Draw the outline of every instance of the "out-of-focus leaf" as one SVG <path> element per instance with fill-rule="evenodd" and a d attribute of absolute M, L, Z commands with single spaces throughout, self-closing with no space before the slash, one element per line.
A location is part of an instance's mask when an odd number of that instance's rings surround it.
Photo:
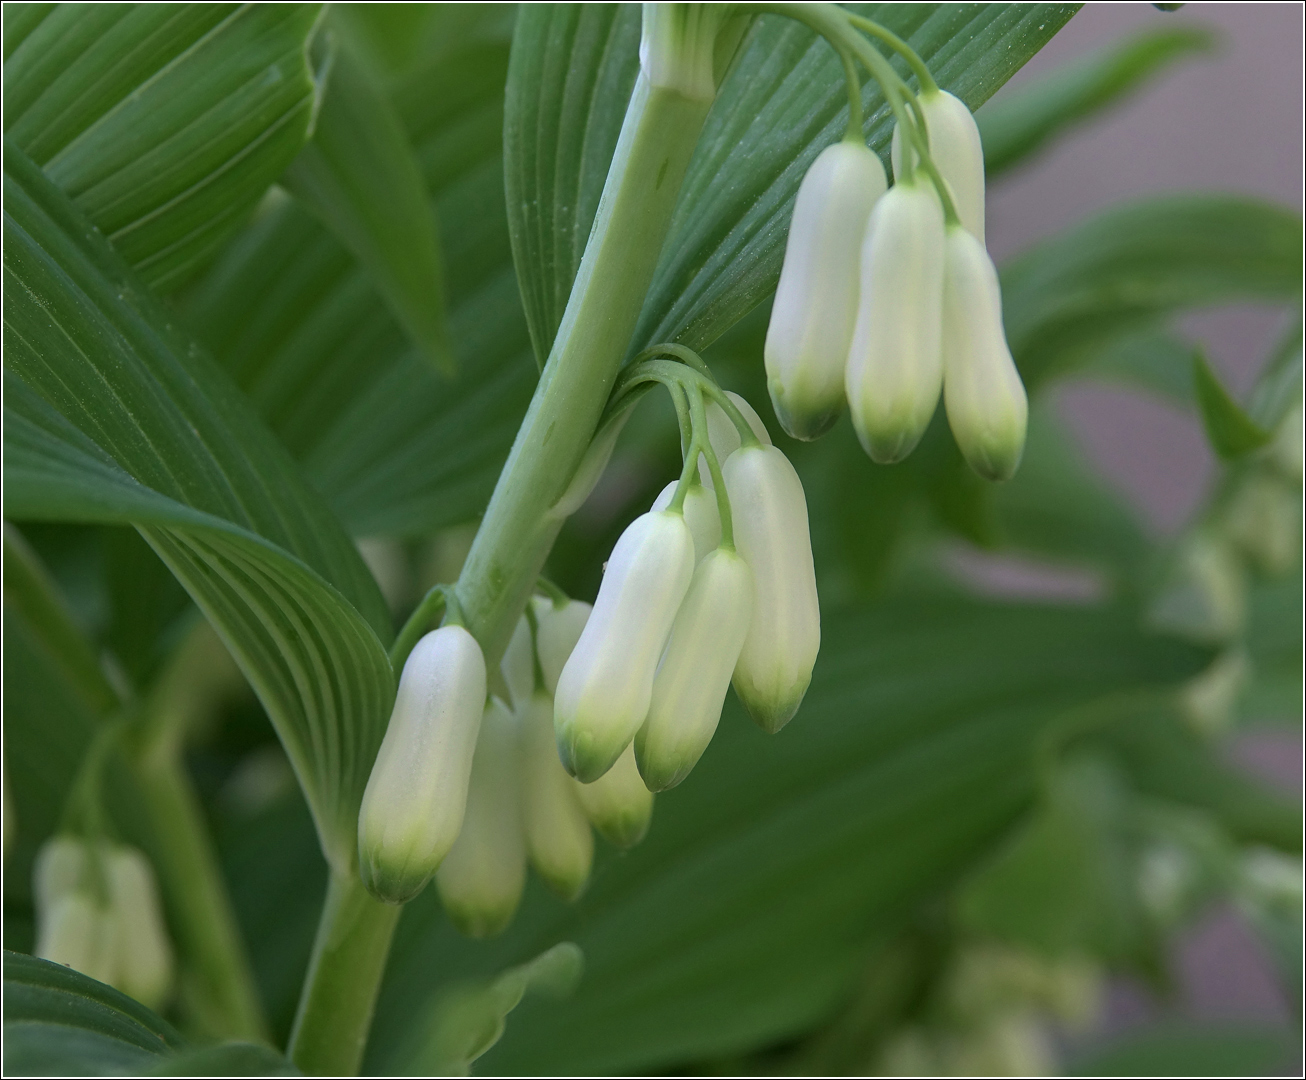
<path fill-rule="evenodd" d="M 211 348 L 354 535 L 422 533 L 471 518 L 483 509 L 529 400 L 535 376 L 510 253 L 502 195 L 502 99 L 510 32 L 505 5 L 434 5 L 417 37 L 426 42 L 420 63 L 390 78 L 389 93 L 408 133 L 436 208 L 449 275 L 449 332 L 460 375 L 442 381 L 409 344 L 362 268 L 316 219 L 290 202 L 273 207 L 229 248 L 188 299 L 187 316 L 201 341 Z M 345 13 L 353 23 L 383 18 L 369 9 Z"/>
<path fill-rule="evenodd" d="M 1178 28 L 1150 29 L 1105 47 L 988 102 L 976 115 L 984 148 L 985 169 L 990 180 L 1045 148 L 1048 143 L 1087 119 L 1112 106 L 1162 73 L 1168 66 L 1193 53 L 1209 51 L 1215 44 L 1215 36 L 1203 27 L 1187 26 Z"/>
<path fill-rule="evenodd" d="M 1173 1077 L 1192 1076 L 1245 1076 L 1274 1075 L 1279 1068 L 1287 1065 L 1294 1040 L 1287 1032 L 1271 1028 L 1231 1027 L 1223 1030 L 1207 1025 L 1169 1026 L 1126 1037 L 1072 1061 L 1066 1070 L 1069 1076 Z"/>
<path fill-rule="evenodd" d="M 1200 352 L 1194 356 L 1192 368 L 1195 391 L 1208 440 L 1219 456 L 1226 459 L 1235 459 L 1267 444 L 1273 434 L 1257 426 L 1226 390 Z"/>
<path fill-rule="evenodd" d="M 1303 369 L 1303 328 L 1302 315 L 1299 307 L 1294 319 L 1272 352 L 1266 368 L 1253 391 L 1249 411 L 1251 418 L 1264 429 L 1276 428 L 1290 408 L 1302 401 Z"/>
<path fill-rule="evenodd" d="M 1131 388 L 1145 390 L 1181 405 L 1190 406 L 1194 403 L 1192 372 L 1195 347 L 1168 331 L 1149 329 L 1121 337 L 1105 343 L 1084 365 L 1080 372 L 1085 376 L 1118 382 Z"/>
<path fill-rule="evenodd" d="M 526 963 L 510 969 L 483 985 L 453 989 L 437 1003 L 428 1024 L 419 1026 L 410 1041 L 421 1048 L 411 1054 L 410 1068 L 427 1075 L 468 1075 L 471 1064 L 499 1041 L 505 1031 L 508 1014 L 514 1010 L 528 991 L 556 998 L 570 996 L 580 979 L 583 967 L 583 955 L 577 945 L 563 941 Z"/>
<path fill-rule="evenodd" d="M 532 886 L 515 926 L 493 943 L 464 943 L 439 915 L 435 898 L 419 897 L 405 911 L 377 1014 L 368 1067 L 377 1072 L 404 1072 L 398 1043 L 443 979 L 455 984 L 520 962 L 560 939 L 575 941 L 586 953 L 586 974 L 573 1000 L 556 1007 L 537 1001 L 523 1003 L 501 1043 L 483 1059 L 486 1072 L 572 1073 L 654 1071 L 666 1064 L 766 1044 L 812 1027 L 844 993 L 874 944 L 926 896 L 948 885 L 1005 831 L 1033 796 L 1035 746 L 1058 717 L 1105 693 L 1189 678 L 1209 659 L 1207 651 L 1138 632 L 1133 615 L 1115 611 L 998 605 L 916 596 L 866 611 L 824 614 L 824 648 L 806 701 L 797 719 L 774 739 L 760 733 L 731 700 L 713 743 L 687 783 L 659 798 L 649 836 L 636 850 L 600 861 L 586 896 L 569 908 Z"/>
<path fill-rule="evenodd" d="M 88 521 L 136 525 L 205 612 L 261 697 L 306 790 L 327 854 L 342 867 L 352 863 L 358 803 L 393 699 L 393 675 L 378 633 L 389 636 L 389 617 L 378 589 L 348 538 L 225 377 L 171 326 L 169 313 L 141 287 L 117 255 L 45 176 L 12 147 L 6 155 L 5 212 L 6 513 L 17 519 Z"/>
<path fill-rule="evenodd" d="M 633 345 L 676 339 L 701 350 L 774 291 L 797 187 L 815 156 L 844 134 L 847 107 L 841 64 L 829 46 L 804 27 L 775 15 L 760 20 L 723 84 L 697 148 Z M 522 295 L 538 359 L 549 353 L 584 248 L 638 68 L 639 9 L 630 5 L 529 5 L 522 12 L 515 40 L 505 125 L 508 207 Z M 880 20 L 915 47 L 942 85 L 976 108 L 1051 38 L 1077 9 L 1075 5 L 851 4 L 852 9 Z M 873 80 L 864 90 L 869 144 L 886 158 L 893 122 Z"/>
<path fill-rule="evenodd" d="M 4 956 L 4 1063 L 6 1075 L 91 1075 L 145 1073 L 182 1044 L 179 1035 L 164 1021 L 128 996 L 66 967 L 6 950 Z"/>
<path fill-rule="evenodd" d="M 1301 217 L 1285 208 L 1228 196 L 1188 196 L 1151 199 L 1107 210 L 1084 223 L 1045 242 L 1002 268 L 1004 324 L 1011 349 L 1028 387 L 1034 388 L 1045 379 L 1089 360 L 1107 341 L 1151 326 L 1158 318 L 1182 309 L 1246 299 L 1288 301 L 1301 290 Z"/>
<path fill-rule="evenodd" d="M 267 188 L 293 159 L 308 136 L 317 93 L 306 52 L 321 4 L 249 5 L 61 4 L 26 6 L 11 38 L 6 11 L 4 131 L 76 204 L 150 285 L 164 290 L 177 286 L 236 229 Z"/>
<path fill-rule="evenodd" d="M 283 1055 L 268 1047 L 251 1043 L 231 1042 L 203 1048 L 183 1051 L 168 1057 L 156 1066 L 148 1075 L 175 1077 L 193 1076 L 197 1077 L 270 1076 L 303 1076 Z"/>
<path fill-rule="evenodd" d="M 430 363 L 447 376 L 452 375 L 453 361 L 445 315 L 444 274 L 436 227 L 422 176 L 405 132 L 391 105 L 363 66 L 354 60 L 348 48 L 340 48 L 331 63 L 328 85 L 311 140 L 286 172 L 282 182 L 331 229 L 368 272 L 392 312 Z"/>
<path fill-rule="evenodd" d="M 1299 574 L 1283 582 L 1257 582 L 1249 589 L 1247 629 L 1244 640 L 1251 666 L 1252 682 L 1241 702 L 1241 718 L 1244 723 L 1277 723 L 1300 728 L 1303 718 L 1302 657 L 1303 653 L 1302 622 L 1302 580 Z"/>

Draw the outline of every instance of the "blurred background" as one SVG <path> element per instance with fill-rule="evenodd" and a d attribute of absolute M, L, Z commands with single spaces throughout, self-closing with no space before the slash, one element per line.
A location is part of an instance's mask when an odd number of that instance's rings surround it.
<path fill-rule="evenodd" d="M 1165 27 L 1201 27 L 1211 31 L 1211 48 L 1179 57 L 1151 83 L 1087 122 L 992 189 L 988 205 L 988 242 L 997 262 L 1113 203 L 1159 192 L 1231 191 L 1252 194 L 1301 209 L 1302 201 L 1302 131 L 1303 5 L 1286 3 L 1190 4 L 1170 14 L 1147 4 L 1089 4 L 991 100 L 998 104 L 1044 74 L 1140 31 Z M 1175 535 L 1196 511 L 1215 475 L 1216 463 L 1196 417 L 1162 400 L 1097 383 L 1063 386 L 1058 407 L 1088 454 L 1159 538 Z M 1182 939 L 1175 962 L 1184 982 L 1176 1002 L 1164 1006 L 1136 984 L 1120 980 L 1113 986 L 1099 1038 L 1176 1014 L 1198 1020 L 1287 1022 L 1289 1013 L 1266 959 L 1246 925 L 1227 907 L 1212 913 Z M 1287 324 L 1283 310 L 1242 304 L 1189 316 L 1179 325 L 1207 348 L 1210 359 L 1232 389 L 1245 394 Z M 1299 729 L 1241 733 L 1231 749 L 1243 764 L 1296 794 L 1302 790 L 1302 742 Z M 1036 568 L 967 551 L 957 555 L 967 574 L 997 593 L 1028 595 L 1075 588 Z"/>

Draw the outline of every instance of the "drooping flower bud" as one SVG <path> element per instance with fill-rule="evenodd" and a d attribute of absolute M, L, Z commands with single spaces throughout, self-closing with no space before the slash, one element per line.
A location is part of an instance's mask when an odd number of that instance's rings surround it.
<path fill-rule="evenodd" d="M 699 483 L 689 486 L 683 505 L 683 514 L 694 541 L 696 564 L 720 544 L 721 527 L 715 494 L 709 486 Z M 651 510 L 656 511 L 666 510 L 670 505 L 679 482 L 673 481 L 664 488 L 653 502 Z"/>
<path fill-rule="evenodd" d="M 638 843 L 647 833 L 653 810 L 654 794 L 649 791 L 639 773 L 634 748 L 632 744 L 627 746 L 614 765 L 596 781 L 579 785 L 578 792 L 582 806 L 589 820 L 605 839 L 619 848 L 629 848 Z"/>
<path fill-rule="evenodd" d="M 793 717 L 806 691 L 820 644 L 820 618 L 805 499 L 801 481 L 787 458 L 776 447 L 743 447 L 727 458 L 722 471 L 731 502 L 736 549 L 752 571 L 753 589 L 752 619 L 733 676 L 734 689 L 755 721 L 765 730 L 774 734 Z"/>
<path fill-rule="evenodd" d="M 719 548 L 707 555 L 697 568 L 687 594 L 676 617 L 665 654 L 655 678 L 649 714 L 635 738 L 636 759 L 646 786 L 653 791 L 669 789 L 682 781 L 701 757 L 716 730 L 724 701 L 750 625 L 753 602 L 753 576 L 747 563 L 737 553 Z"/>
<path fill-rule="evenodd" d="M 962 225 L 983 244 L 985 240 L 985 178 L 983 152 L 979 131 L 973 115 L 962 101 L 945 90 L 921 93 L 917 99 L 926 120 L 930 155 L 947 184 Z M 905 148 L 913 165 L 920 159 L 911 147 L 904 148 L 901 132 L 895 125 L 891 147 L 891 159 L 895 180 L 904 177 L 903 153 Z"/>
<path fill-rule="evenodd" d="M 517 909 L 525 883 L 526 851 L 521 818 L 518 722 L 504 703 L 492 697 L 482 717 L 468 788 L 465 812 L 458 838 L 436 872 L 436 884 L 446 913 L 461 932 L 475 938 L 495 935 L 507 926 Z"/>
<path fill-rule="evenodd" d="M 874 203 L 886 193 L 887 183 L 880 159 L 861 142 L 842 141 L 825 149 L 813 163 L 801 183 L 795 203 L 782 270 L 773 305 L 764 351 L 769 393 L 778 419 L 792 437 L 809 440 L 819 437 L 835 422 L 844 405 L 844 372 L 857 316 L 862 238 Z"/>
<path fill-rule="evenodd" d="M 33 871 L 33 896 L 37 919 L 36 956 L 67 966 L 101 982 L 112 985 L 116 969 L 118 928 L 110 902 L 105 862 L 101 858 L 98 867 L 91 865 L 97 855 L 86 841 L 73 836 L 59 835 L 46 842 L 38 854 Z"/>
<path fill-rule="evenodd" d="M 855 430 L 868 455 L 879 464 L 903 460 L 920 440 L 937 406 L 942 380 L 941 316 L 944 243 L 944 219 L 936 194 L 923 183 L 899 183 L 878 201 L 871 215 L 862 249 L 859 309 L 846 371 L 846 390 Z"/>
<path fill-rule="evenodd" d="M 75 891 L 60 895 L 42 916 L 35 950 L 38 957 L 67 966 L 93 979 L 111 985 L 114 973 L 114 964 L 118 951 L 116 945 L 117 925 L 110 908 L 100 903 L 88 892 Z"/>
<path fill-rule="evenodd" d="M 738 430 L 724 410 L 714 402 L 708 402 L 706 413 L 710 443 L 720 464 L 743 444 Z M 731 391 L 727 391 L 726 395 L 736 406 L 759 441 L 766 446 L 772 445 L 771 437 L 760 417 L 743 397 Z M 711 491 L 712 487 L 711 475 L 705 456 L 700 453 L 699 464 L 700 481 Z"/>
<path fill-rule="evenodd" d="M 358 825 L 361 879 L 373 894 L 388 902 L 401 903 L 417 895 L 453 845 L 461 829 L 471 767 L 486 696 L 486 667 L 478 642 L 462 627 L 449 625 L 427 634 L 417 643 L 404 666 L 392 715 L 364 794 Z"/>
<path fill-rule="evenodd" d="M 537 621 L 536 648 L 546 690 L 551 696 L 555 693 L 561 672 L 577 643 L 593 609 L 590 604 L 572 599 L 559 606 L 549 599 L 537 597 L 532 600 L 533 608 Z"/>
<path fill-rule="evenodd" d="M 511 698 L 508 704 L 513 711 L 519 711 L 529 699 L 535 688 L 535 655 L 530 624 L 524 614 L 518 621 L 500 664 L 504 681 Z"/>
<path fill-rule="evenodd" d="M 174 955 L 162 912 L 154 873 L 146 857 L 134 847 L 114 846 L 107 854 L 106 864 L 112 913 L 116 926 L 116 955 L 112 985 L 148 1007 L 157 1010 L 167 999 L 172 987 L 174 968 Z"/>
<path fill-rule="evenodd" d="M 538 690 L 519 715 L 522 762 L 522 808 L 528 854 L 532 865 L 548 886 L 564 899 L 573 900 L 582 892 L 589 876 L 593 855 L 593 839 L 589 822 L 580 803 L 578 782 L 567 774 L 558 759 L 554 736 L 552 698 Z"/>
<path fill-rule="evenodd" d="M 620 537 L 608 562 L 594 609 L 558 680 L 555 701 L 555 730 L 560 758 L 570 773 L 586 784 L 597 779 L 610 768 L 630 742 L 647 714 L 654 675 L 676 613 L 688 588 L 694 566 L 694 540 L 681 514 L 654 510 L 636 519 Z"/>
<path fill-rule="evenodd" d="M 996 270 L 982 243 L 960 226 L 947 229 L 943 313 L 944 394 L 948 418 L 955 440 L 973 470 L 988 480 L 1005 480 L 1013 476 L 1023 453 L 1027 421 L 1027 397 L 1006 341 L 1002 323 L 1000 290 Z"/>

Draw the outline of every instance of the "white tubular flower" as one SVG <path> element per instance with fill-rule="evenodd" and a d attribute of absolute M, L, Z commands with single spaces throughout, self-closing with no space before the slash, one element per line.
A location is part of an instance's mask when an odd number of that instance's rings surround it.
<path fill-rule="evenodd" d="M 514 711 L 520 710 L 530 698 L 535 688 L 535 656 L 530 625 L 524 614 L 518 621 L 501 662 L 501 670 L 506 687 L 511 697 L 510 706 Z"/>
<path fill-rule="evenodd" d="M 570 901 L 578 897 L 587 883 L 593 858 L 593 839 L 589 822 L 580 803 L 578 782 L 568 775 L 559 762 L 554 739 L 552 698 L 542 692 L 536 692 L 519 715 L 522 762 L 522 814 L 530 862 L 547 885 L 562 898 Z"/>
<path fill-rule="evenodd" d="M 493 697 L 484 712 L 474 755 L 462 826 L 455 843 L 435 873 L 436 883 L 446 913 L 461 933 L 478 938 L 497 934 L 509 924 L 519 904 L 526 877 L 526 846 L 522 828 L 517 720 L 504 703 Z"/>
<path fill-rule="evenodd" d="M 148 1007 L 157 1010 L 168 998 L 173 984 L 174 955 L 161 908 L 155 876 L 147 858 L 134 847 L 116 846 L 107 853 L 106 863 L 111 907 L 116 927 L 116 955 L 112 985 Z"/>
<path fill-rule="evenodd" d="M 863 144 L 844 141 L 828 147 L 818 156 L 804 178 L 798 192 L 764 349 L 769 392 L 775 411 L 785 431 L 797 439 L 812 440 L 825 433 L 836 420 L 844 405 L 844 371 L 857 317 L 862 239 L 874 204 L 886 192 L 887 183 L 880 159 Z"/>
<path fill-rule="evenodd" d="M 67 966 L 97 981 L 112 985 L 115 972 L 117 925 L 110 908 L 100 904 L 89 892 L 75 891 L 59 896 L 41 918 L 35 953 L 38 957 Z"/>
<path fill-rule="evenodd" d="M 392 715 L 364 794 L 359 821 L 360 870 L 363 883 L 380 899 L 394 903 L 406 902 L 420 891 L 453 845 L 461 829 L 472 762 L 486 696 L 486 668 L 480 646 L 467 630 L 450 624 L 424 636 L 413 649 L 403 669 Z"/>
<path fill-rule="evenodd" d="M 947 230 L 943 314 L 944 394 L 949 424 L 963 454 L 976 473 L 990 480 L 1007 480 L 1014 474 L 1023 454 L 1027 421 L 1027 396 L 1005 339 L 1002 323 L 1000 290 L 996 270 L 982 243 L 966 230 L 955 225 Z"/>
<path fill-rule="evenodd" d="M 716 730 L 725 698 L 750 625 L 753 603 L 753 575 L 747 563 L 737 553 L 718 548 L 701 561 L 675 620 L 663 660 L 655 677 L 649 713 L 635 740 L 636 761 L 647 788 L 655 792 L 678 785 L 697 763 Z"/>
<path fill-rule="evenodd" d="M 578 792 L 582 806 L 591 824 L 612 844 L 623 849 L 634 846 L 646 835 L 652 816 L 654 796 L 647 788 L 638 770 L 633 744 L 628 746 L 615 763 L 603 776 L 593 782 L 579 785 Z"/>
<path fill-rule="evenodd" d="M 985 178 L 982 143 L 974 116 L 962 101 L 945 90 L 921 93 L 917 99 L 926 120 L 930 155 L 949 188 L 961 223 L 982 244 L 985 240 Z M 895 180 L 904 176 L 902 135 L 895 125 L 891 148 L 891 159 Z M 913 166 L 919 161 L 918 155 L 908 146 L 907 151 Z"/>
<path fill-rule="evenodd" d="M 681 514 L 653 510 L 636 519 L 623 533 L 609 559 L 594 609 L 559 678 L 555 698 L 555 731 L 560 758 L 570 773 L 586 784 L 600 778 L 624 751 L 648 713 L 654 675 L 674 619 L 690 583 L 694 567 L 694 540 Z"/>
<path fill-rule="evenodd" d="M 683 504 L 683 515 L 693 538 L 696 564 L 720 544 L 721 526 L 716 497 L 710 486 L 698 483 L 690 486 Z M 679 482 L 673 481 L 664 488 L 652 504 L 651 511 L 662 511 L 669 508 Z"/>
<path fill-rule="evenodd" d="M 94 854 L 87 841 L 61 834 L 46 842 L 38 854 L 33 871 L 33 896 L 37 919 L 36 956 L 70 967 L 102 983 L 113 984 L 116 972 L 118 926 L 108 897 L 107 867 L 102 859 L 98 872 L 92 865 Z"/>
<path fill-rule="evenodd" d="M 898 183 L 874 206 L 863 245 L 860 283 L 861 299 L 846 371 L 846 390 L 854 426 L 862 445 L 874 462 L 891 463 L 904 459 L 921 438 L 936 408 L 942 382 L 941 324 L 944 247 L 944 218 L 934 191 L 920 183 Z"/>
<path fill-rule="evenodd" d="M 536 649 L 546 689 L 551 696 L 555 693 L 560 674 L 577 643 L 593 609 L 591 605 L 582 601 L 570 600 L 558 607 L 549 598 L 535 597 L 532 603 L 537 622 Z"/>
<path fill-rule="evenodd" d="M 752 572 L 753 590 L 752 618 L 733 676 L 734 689 L 754 719 L 765 731 L 776 733 L 792 718 L 805 694 L 820 645 L 820 617 L 805 498 L 800 479 L 787 458 L 776 447 L 743 447 L 727 458 L 722 471 L 731 502 L 736 548 Z"/>

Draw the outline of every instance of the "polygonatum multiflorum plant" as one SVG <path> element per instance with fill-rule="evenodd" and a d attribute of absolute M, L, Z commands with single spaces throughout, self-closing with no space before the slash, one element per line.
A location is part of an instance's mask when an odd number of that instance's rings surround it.
<path fill-rule="evenodd" d="M 733 1072 L 979 1074 L 1052 1071 L 1051 1025 L 1089 1024 L 1107 972 L 1166 980 L 1166 943 L 1215 897 L 1230 897 L 1285 958 L 1300 909 L 1300 817 L 1293 806 L 1229 764 L 1223 747 L 1239 724 L 1300 712 L 1301 320 L 1289 330 L 1242 403 L 1171 324 L 1177 312 L 1242 299 L 1292 305 L 1301 294 L 1300 218 L 1276 206 L 1223 195 L 1156 198 L 1096 215 L 997 269 L 986 248 L 985 185 L 1209 37 L 1160 13 L 1142 35 L 979 109 L 1075 13 L 1076 5 L 759 3 L 604 5 L 4 5 L 5 1057 L 9 1073 L 412 1073 L 510 1073 Z M 1143 385 L 1197 411 L 1223 466 L 1209 500 L 1177 542 L 1158 543 L 1081 460 L 1047 393 L 1068 374 Z M 948 554 L 967 546 L 1089 576 L 1076 603 L 978 593 Z"/>

